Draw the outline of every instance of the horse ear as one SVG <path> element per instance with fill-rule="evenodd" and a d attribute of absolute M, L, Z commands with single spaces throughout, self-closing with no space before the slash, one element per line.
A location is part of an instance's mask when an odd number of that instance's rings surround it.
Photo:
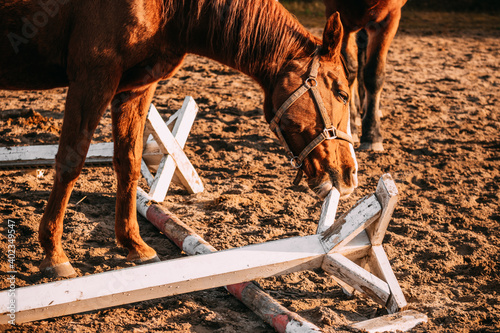
<path fill-rule="evenodd" d="M 328 19 L 324 29 L 323 36 L 323 44 L 322 48 L 323 53 L 327 54 L 332 58 L 336 56 L 340 55 L 342 45 L 343 31 L 343 27 L 340 19 L 340 15 L 337 11 L 328 18 Z"/>

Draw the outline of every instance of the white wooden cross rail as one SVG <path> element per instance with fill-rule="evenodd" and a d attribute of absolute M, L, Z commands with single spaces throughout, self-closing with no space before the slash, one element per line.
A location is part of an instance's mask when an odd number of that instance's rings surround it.
<path fill-rule="evenodd" d="M 151 104 L 146 124 L 142 166 L 140 170 L 150 187 L 149 195 L 157 202 L 163 202 L 172 180 L 179 182 L 191 193 L 198 193 L 203 191 L 203 184 L 196 171 L 184 153 L 183 149 L 199 108 L 193 98 L 188 96 L 185 99 L 182 107 L 164 123 L 156 108 Z M 12 147 L 0 147 L 0 168 L 24 167 L 33 168 L 53 165 L 59 145 L 40 145 L 38 146 Z M 86 159 L 86 164 L 111 164 L 113 156 L 113 143 L 97 143 L 90 146 Z M 150 171 L 156 172 L 154 177 Z"/>
<path fill-rule="evenodd" d="M 353 288 L 387 308 L 391 312 L 399 311 L 406 306 L 406 301 L 387 259 L 381 243 L 397 199 L 397 190 L 390 175 L 384 175 L 380 180 L 375 194 L 365 197 L 347 213 L 335 221 L 331 220 L 336 210 L 335 190 L 325 201 L 317 234 L 308 236 L 296 237 L 222 251 L 129 268 L 16 289 L 16 322 L 19 323 L 88 311 L 200 290 L 245 282 L 255 279 L 310 269 L 321 268 L 343 281 L 344 285 Z M 9 321 L 9 291 L 1 291 L 0 296 L 0 325 Z M 426 321 L 425 315 L 411 316 L 418 323 Z M 366 263 L 367 271 L 354 262 Z"/>
<path fill-rule="evenodd" d="M 195 100 L 190 97 L 185 99 L 183 107 L 165 124 L 152 103 L 147 117 L 146 127 L 144 133 L 146 140 L 146 145 L 154 139 L 157 143 L 160 154 L 155 151 L 151 152 L 147 149 L 144 150 L 141 172 L 150 186 L 149 196 L 155 201 L 160 202 L 164 200 L 175 172 L 175 175 L 182 185 L 191 193 L 199 193 L 204 191 L 203 184 L 195 169 L 185 154 L 183 148 L 185 144 L 198 110 Z M 154 178 L 149 169 L 156 169 L 156 174 Z M 161 157 L 157 166 L 155 162 L 158 156 Z M 172 132 L 169 128 L 168 125 L 173 125 Z M 150 140 L 149 136 L 153 136 Z"/>
<path fill-rule="evenodd" d="M 407 303 L 391 267 L 382 243 L 389 222 L 398 199 L 398 192 L 394 182 L 389 174 L 384 174 L 380 179 L 375 193 L 366 197 L 358 203 L 356 207 L 362 205 L 364 209 L 360 210 L 353 209 L 335 221 L 334 219 L 338 203 L 339 193 L 335 190 L 331 191 L 324 202 L 322 212 L 318 226 L 318 232 L 328 239 L 329 252 L 325 257 L 322 267 L 325 271 L 333 275 L 346 292 L 350 294 L 355 290 L 385 307 L 389 313 L 395 313 L 406 307 Z M 363 217 L 355 214 L 363 214 Z M 372 218 L 364 218 L 368 215 Z"/>

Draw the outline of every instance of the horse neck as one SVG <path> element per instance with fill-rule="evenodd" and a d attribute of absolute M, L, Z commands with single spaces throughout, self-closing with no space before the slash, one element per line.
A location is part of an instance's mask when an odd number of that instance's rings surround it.
<path fill-rule="evenodd" d="M 177 19 L 177 24 L 181 24 L 186 44 L 187 52 L 204 56 L 232 67 L 252 77 L 265 88 L 273 84 L 277 75 L 287 62 L 296 58 L 310 56 L 314 51 L 319 41 L 297 22 L 295 18 L 278 3 L 274 0 L 254 0 L 250 1 L 226 0 L 179 0 L 184 2 L 184 7 Z"/>

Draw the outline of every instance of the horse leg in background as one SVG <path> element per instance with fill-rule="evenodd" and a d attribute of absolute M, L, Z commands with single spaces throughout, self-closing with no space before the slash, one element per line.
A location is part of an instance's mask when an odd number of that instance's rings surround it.
<path fill-rule="evenodd" d="M 346 66 L 348 71 L 348 78 L 350 93 L 350 97 L 349 106 L 351 123 L 351 135 L 354 141 L 359 142 L 358 126 L 360 125 L 360 113 L 359 115 L 360 107 L 358 92 L 358 83 L 357 79 L 358 65 L 357 51 L 356 38 L 356 34 L 351 32 L 345 31 L 343 37 L 342 54 L 346 62 Z"/>
<path fill-rule="evenodd" d="M 357 102 L 358 110 L 363 110 L 363 103 L 366 94 L 365 90 L 363 74 L 363 70 L 366 65 L 366 53 L 368 41 L 368 37 L 367 33 L 365 29 L 362 29 L 356 33 L 356 42 L 358 49 L 358 71 L 357 76 L 358 88 L 357 93 L 358 91 L 358 98 Z M 359 122 L 357 125 L 361 127 L 361 117 L 358 118 Z"/>
<path fill-rule="evenodd" d="M 388 13 L 388 15 L 382 22 L 369 24 L 366 28 L 368 36 L 366 63 L 363 70 L 363 81 L 365 89 L 364 108 L 364 114 L 362 122 L 362 132 L 360 150 L 366 150 L 383 151 L 383 138 L 381 132 L 381 123 L 379 110 L 380 102 L 380 97 L 385 77 L 385 67 L 388 51 L 391 43 L 397 31 L 401 14 L 401 9 Z"/>
<path fill-rule="evenodd" d="M 140 235 L 136 207 L 136 196 L 138 181 L 140 173 L 143 145 L 143 132 L 148 110 L 158 83 L 154 83 L 148 86 L 139 89 L 121 93 L 116 95 L 112 103 L 112 116 L 114 147 L 114 165 L 117 176 L 117 191 L 115 225 L 115 232 L 118 243 L 129 251 L 127 259 L 136 262 L 159 261 L 155 251 L 144 242 Z"/>
<path fill-rule="evenodd" d="M 82 71 L 69 86 L 66 102 L 62 130 L 55 162 L 55 171 L 54 184 L 46 208 L 39 226 L 39 241 L 46 255 L 40 266 L 41 271 L 54 277 L 65 277 L 77 275 L 62 248 L 63 221 L 64 215 L 72 190 L 83 167 L 93 133 L 115 92 L 119 79 L 111 76 L 107 73 L 98 74 L 93 72 L 91 79 L 88 72 Z"/>

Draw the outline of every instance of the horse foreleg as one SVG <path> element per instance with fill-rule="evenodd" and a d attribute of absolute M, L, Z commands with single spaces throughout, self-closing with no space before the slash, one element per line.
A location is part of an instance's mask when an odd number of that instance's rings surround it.
<path fill-rule="evenodd" d="M 357 89 L 358 94 L 358 98 L 357 102 L 358 110 L 363 110 L 363 102 L 365 98 L 366 93 L 365 92 L 364 80 L 363 75 L 363 70 L 366 64 L 366 53 L 368 41 L 368 37 L 367 33 L 365 29 L 361 29 L 356 35 L 356 43 L 358 47 L 358 70 L 357 74 L 358 90 Z M 359 125 L 361 128 L 361 118 L 359 118 Z M 363 112 L 358 112 L 358 114 L 363 114 Z"/>
<path fill-rule="evenodd" d="M 67 96 L 64 116 L 58 151 L 56 156 L 54 184 L 44 213 L 39 226 L 39 241 L 45 253 L 45 257 L 39 268 L 45 273 L 59 277 L 63 277 L 76 275 L 62 247 L 63 222 L 64 214 L 70 195 L 84 164 L 85 159 L 93 133 L 101 117 L 115 92 L 116 84 L 112 82 L 106 83 L 100 79 L 93 81 L 86 80 L 81 82 L 77 81 L 70 84 Z"/>
<path fill-rule="evenodd" d="M 121 93 L 115 96 L 112 103 L 112 117 L 114 144 L 114 165 L 117 176 L 117 191 L 115 225 L 115 231 L 118 243 L 129 250 L 127 260 L 141 262 L 158 260 L 155 250 L 148 246 L 140 236 L 136 208 L 136 195 L 141 163 L 143 144 L 143 132 L 148 110 L 156 87 L 155 83 L 140 90 Z"/>
<path fill-rule="evenodd" d="M 358 127 L 360 125 L 359 105 L 358 86 L 357 77 L 358 67 L 357 50 L 356 37 L 355 33 L 351 33 L 347 31 L 344 34 L 342 48 L 342 54 L 345 60 L 348 73 L 347 72 L 350 92 L 350 102 L 349 100 L 351 134 L 354 141 L 359 142 Z"/>
<path fill-rule="evenodd" d="M 397 31 L 401 14 L 400 10 L 390 13 L 382 22 L 370 24 L 365 28 L 368 34 L 367 57 L 366 65 L 363 71 L 363 77 L 365 89 L 364 114 L 362 124 L 362 133 L 360 149 L 368 150 L 383 151 L 383 138 L 381 132 L 381 120 L 379 108 L 380 106 L 380 97 L 385 79 L 385 67 L 388 51 L 391 43 Z"/>

